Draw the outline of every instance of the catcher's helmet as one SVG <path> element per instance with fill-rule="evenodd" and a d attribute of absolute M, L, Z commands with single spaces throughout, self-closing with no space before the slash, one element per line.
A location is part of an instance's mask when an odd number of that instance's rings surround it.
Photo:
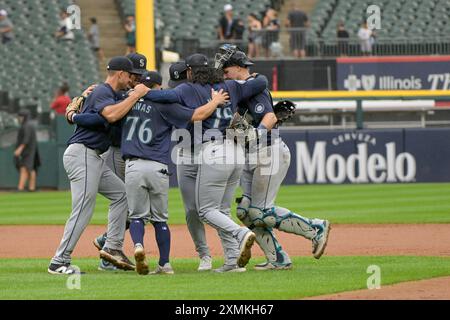
<path fill-rule="evenodd" d="M 233 66 L 248 67 L 254 65 L 247 56 L 247 55 L 234 45 L 228 44 L 224 44 L 226 45 L 221 46 L 218 53 L 216 55 L 215 62 L 215 67 L 218 69 L 222 69 Z"/>

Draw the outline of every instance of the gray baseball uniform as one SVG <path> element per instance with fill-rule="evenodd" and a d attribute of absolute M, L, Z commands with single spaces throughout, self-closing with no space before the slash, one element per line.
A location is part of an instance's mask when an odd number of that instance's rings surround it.
<path fill-rule="evenodd" d="M 94 211 L 97 193 L 100 193 L 111 201 L 108 217 L 108 226 L 106 247 L 118 250 L 122 250 L 126 222 L 128 211 L 124 184 L 106 165 L 104 159 L 95 151 L 81 144 L 72 144 L 67 149 L 64 155 L 63 162 L 70 181 L 72 194 L 72 212 L 66 224 L 62 240 L 52 260 L 53 264 L 65 264 L 71 262 L 71 255 L 81 235 L 91 220 Z"/>
<path fill-rule="evenodd" d="M 69 146 L 64 155 L 64 166 L 71 184 L 72 200 L 72 212 L 67 222 L 62 240 L 51 263 L 56 265 L 70 263 L 70 256 L 93 214 L 97 193 L 102 194 L 111 201 L 108 220 L 107 240 L 104 247 L 114 250 L 122 250 L 126 222 L 128 210 L 124 183 L 107 167 L 101 155 L 105 153 L 111 145 L 111 141 L 108 130 L 102 127 L 96 129 L 77 126 L 75 132 L 68 142 Z M 89 114 L 100 113 L 107 106 L 116 104 L 117 98 L 116 93 L 107 83 L 99 84 L 86 100 L 83 109 L 83 113 Z"/>
<path fill-rule="evenodd" d="M 140 159 L 135 160 L 127 160 L 126 165 L 126 181 L 125 185 L 130 213 L 129 218 L 133 220 L 141 219 L 147 223 L 152 222 L 168 222 L 168 203 L 169 175 L 161 173 L 164 171 L 167 172 L 169 166 L 155 161 Z"/>
<path fill-rule="evenodd" d="M 123 160 L 121 152 L 120 147 L 111 146 L 108 151 L 108 152 L 104 154 L 104 158 L 108 167 L 124 182 L 125 180 L 125 161 Z"/>
<path fill-rule="evenodd" d="M 227 264 L 232 265 L 236 265 L 239 254 L 239 243 L 248 232 L 248 228 L 240 226 L 231 219 L 229 208 L 233 196 L 235 191 L 238 186 L 240 177 L 242 173 L 245 159 L 242 148 L 229 140 L 225 140 L 222 142 L 209 142 L 204 144 L 200 155 L 201 159 L 196 185 L 196 203 L 199 213 L 200 218 L 205 222 L 214 227 L 218 232 L 224 247 L 224 253 L 228 259 Z M 235 238 L 223 237 L 227 233 Z"/>
<path fill-rule="evenodd" d="M 180 149 L 178 153 L 177 166 L 177 175 L 179 187 L 181 191 L 183 201 L 185 210 L 187 226 L 195 246 L 197 252 L 200 258 L 211 255 L 207 242 L 204 224 L 200 219 L 196 205 L 195 198 L 196 200 L 195 193 L 198 168 L 198 162 L 193 157 L 190 150 Z"/>

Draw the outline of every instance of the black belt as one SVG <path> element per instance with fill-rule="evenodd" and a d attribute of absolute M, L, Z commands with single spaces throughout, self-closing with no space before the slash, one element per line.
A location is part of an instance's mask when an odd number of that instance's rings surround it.
<path fill-rule="evenodd" d="M 109 150 L 107 150 L 103 151 L 103 150 L 91 148 L 91 147 L 85 145 L 86 148 L 91 150 L 95 152 L 97 152 L 95 153 L 99 156 L 103 154 L 107 151 Z"/>

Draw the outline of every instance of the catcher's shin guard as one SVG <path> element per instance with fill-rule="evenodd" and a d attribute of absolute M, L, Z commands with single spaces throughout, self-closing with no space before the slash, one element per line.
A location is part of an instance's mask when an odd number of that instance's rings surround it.
<path fill-rule="evenodd" d="M 256 236 L 256 241 L 264 253 L 266 258 L 268 262 L 275 264 L 279 264 L 284 265 L 292 263 L 287 253 L 283 250 L 281 246 L 277 240 L 271 228 L 258 228 L 252 229 Z"/>
<path fill-rule="evenodd" d="M 272 226 L 278 229 L 278 230 L 302 236 L 307 239 L 313 239 L 316 235 L 318 231 L 314 227 L 313 221 L 291 212 L 287 209 L 279 207 L 274 207 L 271 209 L 264 210 L 263 220 L 267 226 Z"/>
<path fill-rule="evenodd" d="M 248 214 L 249 207 L 251 202 L 250 198 L 244 195 L 241 199 L 236 199 L 238 200 L 237 215 L 238 219 L 244 223 L 244 225 L 251 229 L 255 227 L 254 226 L 252 222 L 252 220 Z"/>

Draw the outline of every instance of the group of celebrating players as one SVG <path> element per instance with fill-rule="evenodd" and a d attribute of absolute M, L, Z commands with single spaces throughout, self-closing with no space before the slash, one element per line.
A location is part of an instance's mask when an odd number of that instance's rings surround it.
<path fill-rule="evenodd" d="M 50 274 L 72 274 L 78 271 L 71 265 L 71 254 L 93 215 L 97 192 L 110 200 L 107 232 L 94 240 L 94 244 L 100 251 L 100 270 L 134 270 L 141 275 L 175 273 L 169 260 L 171 238 L 168 220 L 169 162 L 174 161 L 177 166 L 177 177 L 185 208 L 187 225 L 200 260 L 198 271 L 212 270 L 212 257 L 206 239 L 204 222 L 217 230 L 224 251 L 224 265 L 213 272 L 244 272 L 251 257 L 251 250 L 255 240 L 268 260 L 255 266 L 255 270 L 283 270 L 292 268 L 292 262 L 275 237 L 273 229 L 295 234 L 311 240 L 313 257 L 319 259 L 326 249 L 331 224 L 326 220 L 305 218 L 284 208 L 275 205 L 275 199 L 290 165 L 290 151 L 279 135 L 278 128 L 286 114 L 290 115 L 294 110 L 291 103 L 283 102 L 274 106 L 265 76 L 250 73 L 251 61 L 235 46 L 226 44 L 221 47 L 212 66 L 206 56 L 197 53 L 170 67 L 169 90 L 161 90 L 162 78 L 159 73 L 146 71 L 146 58 L 139 54 L 113 58 L 108 65 L 108 77 L 104 83 L 90 87 L 67 107 L 66 117 L 69 123 L 77 125 L 63 158 L 64 166 L 70 181 L 72 196 L 72 212 L 66 224 L 62 240 L 48 268 Z M 150 273 L 144 246 L 145 226 L 148 222 L 153 225 L 160 255 L 157 269 Z M 126 229 L 128 228 L 134 245 L 135 264 L 122 252 Z M 231 208 L 235 193 L 240 184 L 244 194 L 238 201 L 237 216 L 245 226 L 235 223 L 232 218 Z M 173 138 L 178 142 L 175 153 L 170 150 Z"/>

